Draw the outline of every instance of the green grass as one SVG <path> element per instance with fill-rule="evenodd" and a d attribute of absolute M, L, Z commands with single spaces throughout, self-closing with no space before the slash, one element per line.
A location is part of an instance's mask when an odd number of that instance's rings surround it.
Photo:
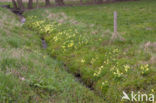
<path fill-rule="evenodd" d="M 0 103 L 90 103 L 103 102 L 103 99 L 97 96 L 91 91 L 76 80 L 74 76 L 66 72 L 65 68 L 62 63 L 55 60 L 49 56 L 46 50 L 42 49 L 41 40 L 39 36 L 32 32 L 24 28 L 16 16 L 6 9 L 0 8 Z"/>
<path fill-rule="evenodd" d="M 82 80 L 86 85 L 91 87 L 102 97 L 109 103 L 117 103 L 121 101 L 122 91 L 126 91 L 128 93 L 133 90 L 134 91 L 140 91 L 143 93 L 151 93 L 151 91 L 155 90 L 156 84 L 156 65 L 155 58 L 156 52 L 153 45 L 145 51 L 145 44 L 150 41 L 150 42 L 155 43 L 156 41 L 156 20 L 155 22 L 156 15 L 155 0 L 141 0 L 143 1 L 127 2 L 120 2 L 108 4 L 89 6 L 68 7 L 64 7 L 41 9 L 34 10 L 24 13 L 27 18 L 27 22 L 25 26 L 37 32 L 40 36 L 45 38 L 48 44 L 48 50 L 51 55 L 64 62 L 68 67 L 70 72 L 80 76 Z M 115 40 L 110 45 L 110 39 L 113 33 L 113 13 L 115 9 L 118 13 L 118 31 L 121 36 L 125 39 L 125 41 Z"/>

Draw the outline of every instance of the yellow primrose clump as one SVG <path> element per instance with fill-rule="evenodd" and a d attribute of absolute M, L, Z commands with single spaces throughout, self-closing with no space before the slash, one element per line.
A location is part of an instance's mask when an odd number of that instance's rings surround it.
<path fill-rule="evenodd" d="M 47 33 L 51 31 L 52 29 L 52 25 L 48 24 L 49 25 L 45 25 L 44 28 L 45 32 Z"/>
<path fill-rule="evenodd" d="M 81 59 L 81 63 L 84 63 L 86 61 L 83 59 Z"/>
<path fill-rule="evenodd" d="M 151 89 L 151 92 L 154 93 L 156 91 L 153 89 Z"/>
<path fill-rule="evenodd" d="M 118 53 L 119 51 L 119 49 L 117 48 L 113 50 L 113 53 Z"/>
<path fill-rule="evenodd" d="M 108 81 L 104 81 L 103 83 L 102 81 L 102 85 L 104 85 L 108 83 Z"/>
<path fill-rule="evenodd" d="M 68 46 L 69 48 L 73 46 L 74 45 L 73 40 L 72 42 L 68 44 Z"/>
<path fill-rule="evenodd" d="M 91 64 L 95 64 L 93 63 L 97 60 L 94 58 L 91 59 Z"/>
<path fill-rule="evenodd" d="M 58 41 L 58 37 L 56 36 L 52 39 L 54 39 L 54 41 Z"/>
<path fill-rule="evenodd" d="M 108 86 L 108 81 L 104 81 L 103 83 L 102 81 L 101 89 L 103 89 L 103 87 Z"/>
<path fill-rule="evenodd" d="M 124 74 L 121 72 L 117 69 L 113 74 L 118 77 L 120 77 Z"/>
<path fill-rule="evenodd" d="M 99 70 L 97 71 L 92 75 L 95 76 L 99 76 L 101 73 L 102 68 L 103 70 L 103 66 L 101 66 L 97 69 Z"/>
<path fill-rule="evenodd" d="M 140 69 L 142 72 L 140 73 L 144 74 L 149 71 L 149 65 L 147 64 L 145 65 L 141 65 Z"/>
<path fill-rule="evenodd" d="M 104 64 L 109 64 L 109 60 L 107 59 L 105 62 L 104 60 Z"/>
<path fill-rule="evenodd" d="M 124 69 L 127 73 L 130 68 L 130 66 L 128 65 L 124 65 Z"/>

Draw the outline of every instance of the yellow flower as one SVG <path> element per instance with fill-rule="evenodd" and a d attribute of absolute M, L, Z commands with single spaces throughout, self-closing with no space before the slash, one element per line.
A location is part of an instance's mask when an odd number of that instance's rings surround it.
<path fill-rule="evenodd" d="M 63 49 L 65 49 L 65 46 L 62 46 Z"/>
<path fill-rule="evenodd" d="M 110 85 L 108 83 L 108 81 L 104 81 L 103 83 L 102 81 L 101 89 L 105 86 L 106 86 Z"/>
<path fill-rule="evenodd" d="M 45 25 L 44 29 L 47 34 L 50 30 L 51 30 L 52 26 L 53 25 L 47 24 L 49 25 Z"/>
<path fill-rule="evenodd" d="M 154 93 L 156 91 L 154 89 L 150 89 L 152 90 L 150 91 Z"/>
<path fill-rule="evenodd" d="M 102 66 L 99 68 L 103 68 L 103 66 Z"/>
<path fill-rule="evenodd" d="M 103 66 L 100 66 L 96 72 L 95 71 L 94 76 L 99 76 L 101 73 L 102 68 L 103 70 Z"/>
<path fill-rule="evenodd" d="M 130 68 L 130 66 L 128 65 L 124 65 L 124 68 L 127 73 Z"/>
<path fill-rule="evenodd" d="M 72 42 L 68 44 L 68 47 L 71 47 L 75 44 Z"/>
<path fill-rule="evenodd" d="M 118 53 L 119 51 L 119 49 L 117 48 L 113 50 L 113 53 Z"/>
<path fill-rule="evenodd" d="M 58 37 L 56 35 L 53 39 L 55 40 L 53 41 L 57 41 L 58 39 Z"/>
<path fill-rule="evenodd" d="M 81 59 L 81 63 L 84 63 L 86 61 L 83 59 Z"/>
<path fill-rule="evenodd" d="M 102 85 L 104 85 L 108 83 L 108 81 L 104 81 L 103 83 L 102 81 Z"/>
<path fill-rule="evenodd" d="M 46 57 L 47 56 L 43 56 L 44 60 Z"/>
<path fill-rule="evenodd" d="M 109 60 L 108 58 L 105 62 L 104 60 L 104 64 L 109 64 Z"/>
<path fill-rule="evenodd" d="M 113 68 L 112 66 L 110 70 L 113 71 L 115 70 L 115 66 L 113 66 Z"/>
<path fill-rule="evenodd" d="M 116 72 L 113 73 L 115 76 L 120 77 L 124 74 L 117 69 Z"/>
<path fill-rule="evenodd" d="M 91 64 L 94 64 L 95 61 L 97 61 L 93 58 L 92 57 Z"/>
<path fill-rule="evenodd" d="M 141 73 L 143 74 L 149 71 L 149 65 L 147 64 L 145 65 L 141 65 L 140 70 L 141 68 Z"/>
<path fill-rule="evenodd" d="M 94 72 L 93 76 L 97 76 L 96 72 L 95 74 Z"/>

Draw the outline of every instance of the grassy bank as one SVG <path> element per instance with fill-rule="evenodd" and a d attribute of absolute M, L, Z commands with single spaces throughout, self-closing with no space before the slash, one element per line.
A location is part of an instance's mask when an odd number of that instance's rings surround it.
<path fill-rule="evenodd" d="M 67 73 L 61 63 L 53 59 L 48 55 L 47 56 L 47 51 L 42 49 L 41 41 L 40 37 L 33 32 L 23 28 L 22 24 L 21 24 L 16 16 L 9 11 L 5 9 L 0 8 L 0 103 L 88 103 L 104 102 L 91 91 L 78 82 L 71 74 Z"/>
<path fill-rule="evenodd" d="M 144 1 L 128 2 L 124 2 L 92 6 L 68 7 L 61 7 L 49 9 L 43 9 L 33 10 L 26 13 L 27 19 L 26 26 L 32 30 L 37 31 L 40 37 L 44 37 L 48 44 L 48 50 L 51 55 L 62 61 L 69 67 L 69 71 L 75 74 L 80 76 L 82 80 L 87 86 L 92 87 L 100 95 L 105 98 L 107 102 L 116 103 L 121 101 L 122 91 L 126 91 L 128 94 L 132 90 L 136 92 L 139 91 L 143 93 L 150 93 L 154 92 L 156 85 L 156 66 L 155 57 L 156 53 L 154 44 L 156 40 L 156 27 L 155 14 L 153 14 L 156 10 L 155 6 L 156 2 L 154 0 L 148 1 L 142 0 Z M 120 35 L 124 38 L 124 42 L 117 39 L 110 43 L 110 39 L 112 35 L 113 27 L 113 12 L 115 9 L 118 13 L 118 31 Z"/>

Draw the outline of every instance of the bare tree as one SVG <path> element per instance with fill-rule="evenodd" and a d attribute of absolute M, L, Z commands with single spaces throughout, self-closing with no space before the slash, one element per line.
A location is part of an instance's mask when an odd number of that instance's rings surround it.
<path fill-rule="evenodd" d="M 80 4 L 83 4 L 83 0 L 80 0 Z"/>
<path fill-rule="evenodd" d="M 22 0 L 17 0 L 18 5 L 19 9 L 24 10 L 24 6 Z"/>
<path fill-rule="evenodd" d="M 13 8 L 16 9 L 18 8 L 15 0 L 12 0 Z"/>
<path fill-rule="evenodd" d="M 96 4 L 97 1 L 95 0 L 92 1 Z"/>
<path fill-rule="evenodd" d="M 50 0 L 45 0 L 45 4 L 46 6 L 50 6 Z"/>
<path fill-rule="evenodd" d="M 103 3 L 103 0 L 96 0 L 96 3 L 99 4 Z"/>
<path fill-rule="evenodd" d="M 64 5 L 64 1 L 62 0 L 55 0 L 56 5 L 59 6 L 63 6 Z"/>
<path fill-rule="evenodd" d="M 28 9 L 32 9 L 33 7 L 33 0 L 29 0 L 28 5 Z"/>
<path fill-rule="evenodd" d="M 37 9 L 39 6 L 39 2 L 40 1 L 36 0 L 36 5 Z"/>

